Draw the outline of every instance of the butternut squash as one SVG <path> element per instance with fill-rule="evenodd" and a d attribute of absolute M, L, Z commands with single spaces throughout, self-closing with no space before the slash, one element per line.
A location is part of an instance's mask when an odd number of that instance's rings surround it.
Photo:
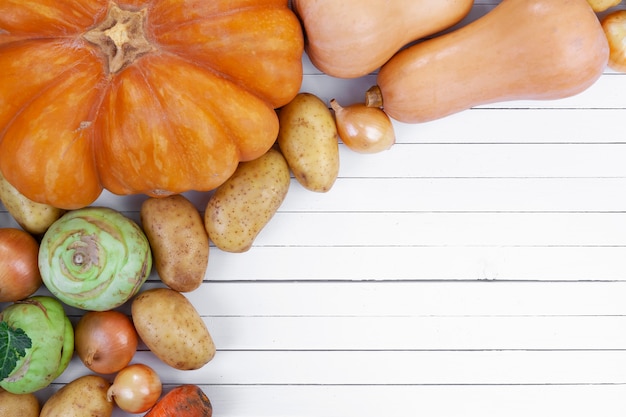
<path fill-rule="evenodd" d="M 379 0 L 292 0 L 293 9 L 299 17 L 303 25 L 306 37 L 306 51 L 312 63 L 319 69 L 329 75 L 342 78 L 356 78 L 367 74 L 377 69 L 406 44 L 451 27 L 468 14 L 473 4 L 473 0 L 389 0 L 383 2 Z"/>
<path fill-rule="evenodd" d="M 598 79 L 607 65 L 609 54 L 608 42 L 598 19 L 586 0 L 504 0 L 487 14 L 459 29 L 414 45 L 399 52 L 382 67 L 377 76 L 377 87 L 365 94 L 368 105 L 382 105 L 387 115 L 401 122 L 412 123 L 431 121 L 478 105 L 513 100 L 543 100 L 564 98 L 582 92 Z"/>

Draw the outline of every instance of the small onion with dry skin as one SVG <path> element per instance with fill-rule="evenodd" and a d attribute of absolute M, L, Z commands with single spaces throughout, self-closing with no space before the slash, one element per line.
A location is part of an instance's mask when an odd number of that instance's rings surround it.
<path fill-rule="evenodd" d="M 372 107 L 362 103 L 357 103 L 343 107 L 333 98 L 330 102 L 330 107 L 334 110 L 338 134 L 345 145 L 352 150 L 361 153 L 377 153 L 389 149 L 395 142 L 395 133 L 391 120 L 383 110 L 379 107 Z"/>
<path fill-rule="evenodd" d="M 617 10 L 606 15 L 602 21 L 602 26 L 608 41 L 610 50 L 609 57 L 608 66 L 612 69 L 619 72 L 626 72 L 626 10 Z"/>
<path fill-rule="evenodd" d="M 75 349 L 77 354 L 86 367 L 95 372 L 102 374 L 109 374 L 120 371 L 130 363 L 137 349 L 138 341 L 138 335 L 129 317 L 118 311 L 110 310 L 108 311 L 91 311 L 82 316 L 75 328 Z"/>
<path fill-rule="evenodd" d="M 38 260 L 39 245 L 33 236 L 21 229 L 13 228 L 0 228 L 0 302 L 13 302 L 27 298 L 41 287 L 42 281 L 38 267 Z"/>
<path fill-rule="evenodd" d="M 145 412 L 154 406 L 160 397 L 162 390 L 162 384 L 158 375 L 152 368 L 144 364 L 137 363 L 128 366 L 119 371 L 114 380 L 112 385 L 108 388 L 107 397 L 108 401 L 114 401 L 119 408 L 126 412 L 135 414 Z"/>

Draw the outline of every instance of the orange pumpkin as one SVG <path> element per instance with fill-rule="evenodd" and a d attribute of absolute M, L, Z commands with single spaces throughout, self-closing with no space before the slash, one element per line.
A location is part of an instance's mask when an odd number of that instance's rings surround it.
<path fill-rule="evenodd" d="M 302 80 L 303 36 L 299 21 L 283 0 L 0 0 L 0 169 L 8 181 L 31 200 L 67 209 L 83 207 L 96 200 L 104 188 L 121 195 L 144 194 L 157 197 L 192 190 L 202 191 L 214 189 L 231 175 L 240 161 L 255 159 L 267 151 L 277 138 L 278 124 L 275 109 L 289 102 L 299 91 Z"/>

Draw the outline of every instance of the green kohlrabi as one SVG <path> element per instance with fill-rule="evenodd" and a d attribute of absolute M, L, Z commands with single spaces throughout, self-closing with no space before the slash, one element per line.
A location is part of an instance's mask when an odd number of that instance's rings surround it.
<path fill-rule="evenodd" d="M 0 314 L 0 386 L 7 391 L 17 394 L 31 393 L 46 387 L 66 369 L 73 354 L 74 348 L 74 334 L 72 325 L 64 311 L 63 305 L 55 298 L 48 296 L 34 296 L 8 306 Z"/>
<path fill-rule="evenodd" d="M 143 231 L 134 221 L 117 211 L 104 207 L 88 207 L 68 212 L 49 227 L 40 243 L 39 266 L 43 282 L 53 295 L 68 305 L 86 310 L 103 311 L 118 307 L 136 294 L 151 272 L 152 262 L 151 248 Z"/>

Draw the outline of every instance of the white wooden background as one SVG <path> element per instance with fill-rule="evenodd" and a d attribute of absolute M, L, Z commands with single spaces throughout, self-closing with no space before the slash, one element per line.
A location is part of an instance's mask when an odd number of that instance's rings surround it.
<path fill-rule="evenodd" d="M 199 371 L 176 371 L 159 362 L 142 346 L 133 361 L 150 364 L 159 372 L 167 390 L 181 383 L 201 384 L 214 405 L 215 417 L 337 417 L 574 416 L 623 417 L 626 413 L 626 147 L 626 76 L 608 70 L 594 86 L 576 97 L 552 102 L 511 102 L 468 110 L 441 120 L 419 125 L 395 124 L 398 143 L 390 151 L 375 155 L 358 155 L 341 146 L 341 174 L 332 190 L 322 195 L 305 190 L 294 180 L 279 212 L 246 254 L 229 254 L 212 247 L 206 280 L 200 289 L 187 294 L 205 320 L 219 350 L 212 361 Z M 334 97 L 344 104 L 361 99 L 363 92 L 376 81 L 374 75 L 355 80 L 337 80 L 319 73 L 306 59 L 303 89 L 328 100 Z M 138 220 L 138 209 L 143 197 L 116 197 L 106 194 L 96 203 L 113 207 Z M 42 401 L 61 385 L 89 372 L 76 358 L 54 385 L 38 393 Z M 489 11 L 498 1 L 479 0 L 464 23 Z M 209 195 L 191 192 L 190 196 L 202 211 Z M 152 275 L 146 287 L 158 285 L 158 277 Z M 15 225 L 4 211 L 1 223 Z M 81 312 L 67 308 L 74 322 Z"/>

